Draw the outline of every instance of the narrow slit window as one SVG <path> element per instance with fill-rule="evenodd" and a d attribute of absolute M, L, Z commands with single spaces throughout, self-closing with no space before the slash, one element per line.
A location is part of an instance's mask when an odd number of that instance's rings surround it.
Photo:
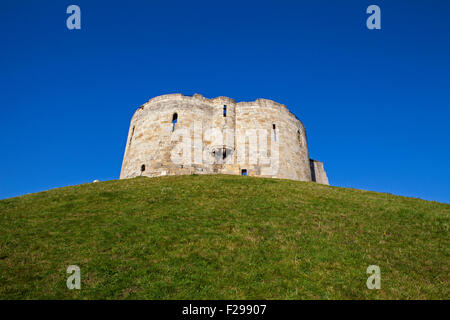
<path fill-rule="evenodd" d="M 223 159 L 225 159 L 227 155 L 227 153 L 226 148 L 223 148 L 223 153 L 222 151 Z"/>
<path fill-rule="evenodd" d="M 227 105 L 224 105 L 223 108 L 223 117 L 226 117 L 227 115 Z"/>
<path fill-rule="evenodd" d="M 129 147 L 130 147 L 134 133 L 135 129 L 135 126 L 133 126 L 132 131 L 129 142 Z"/>
<path fill-rule="evenodd" d="M 142 163 L 141 168 L 141 172 L 144 172 L 146 168 L 144 163 L 143 165 Z"/>
<path fill-rule="evenodd" d="M 178 117 L 177 113 L 174 113 L 172 119 L 172 124 L 173 124 L 172 128 L 172 132 L 173 132 L 175 128 L 175 124 L 177 123 Z"/>
<path fill-rule="evenodd" d="M 276 143 L 276 137 L 277 139 L 276 134 L 276 126 L 277 125 L 273 124 L 273 130 L 274 136 L 274 140 Z"/>

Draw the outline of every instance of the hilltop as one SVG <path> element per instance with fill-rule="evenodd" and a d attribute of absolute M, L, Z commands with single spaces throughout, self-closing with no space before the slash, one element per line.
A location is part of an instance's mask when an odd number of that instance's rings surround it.
<path fill-rule="evenodd" d="M 155 178 L 137 178 L 71 186 L 0 201 L 0 299 L 143 299 L 449 299 L 449 237 L 450 205 L 381 193 L 327 186 L 309 182 L 222 175 L 192 175 Z M 381 267 L 381 290 L 368 290 L 366 269 L 370 264 Z M 67 290 L 68 265 L 78 265 L 81 269 L 81 290 Z"/>

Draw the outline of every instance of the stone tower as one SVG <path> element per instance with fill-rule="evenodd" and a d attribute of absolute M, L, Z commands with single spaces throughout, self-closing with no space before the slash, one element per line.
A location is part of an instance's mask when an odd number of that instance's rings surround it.
<path fill-rule="evenodd" d="M 121 179 L 135 177 L 141 175 L 151 177 L 167 175 L 200 174 L 230 174 L 280 178 L 304 181 L 313 181 L 328 185 L 328 181 L 322 162 L 309 159 L 305 127 L 285 106 L 270 100 L 261 99 L 251 102 L 236 102 L 230 98 L 224 97 L 209 99 L 197 94 L 193 96 L 185 96 L 181 94 L 170 94 L 153 98 L 139 108 L 132 117 L 120 176 Z"/>

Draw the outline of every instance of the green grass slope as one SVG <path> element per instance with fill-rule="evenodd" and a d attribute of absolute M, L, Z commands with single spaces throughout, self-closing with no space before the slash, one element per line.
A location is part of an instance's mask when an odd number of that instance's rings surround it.
<path fill-rule="evenodd" d="M 0 201 L 0 299 L 7 299 L 112 299 L 427 299 L 449 299 L 449 233 L 450 205 L 379 193 L 325 186 L 307 182 L 234 176 L 213 175 L 209 176 L 179 176 L 148 179 L 143 178 L 78 185 Z M 369 290 L 366 286 L 368 265 L 378 265 L 381 269 L 381 290 Z M 78 265 L 81 269 L 81 290 L 67 290 L 68 265 Z"/>

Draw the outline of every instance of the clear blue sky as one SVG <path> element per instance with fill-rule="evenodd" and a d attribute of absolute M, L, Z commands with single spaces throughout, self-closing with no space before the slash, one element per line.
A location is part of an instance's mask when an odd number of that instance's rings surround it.
<path fill-rule="evenodd" d="M 250 101 L 263 97 L 285 104 L 306 125 L 311 157 L 323 161 L 332 185 L 385 192 L 450 203 L 450 1 L 373 0 L 369 1 L 326 0 L 322 1 L 172 1 L 168 0 L 124 1 L 45 1 L 3 0 L 0 4 L 0 148 L 0 199 L 65 186 L 100 180 L 118 179 L 130 120 L 136 108 L 155 96 L 168 93 L 201 94 L 207 97 L 228 96 L 238 101 Z M 72 4 L 80 5 L 82 15 L 82 30 L 72 32 L 66 28 L 66 7 Z M 375 3 L 381 7 L 382 30 L 366 29 L 366 7 Z"/>

